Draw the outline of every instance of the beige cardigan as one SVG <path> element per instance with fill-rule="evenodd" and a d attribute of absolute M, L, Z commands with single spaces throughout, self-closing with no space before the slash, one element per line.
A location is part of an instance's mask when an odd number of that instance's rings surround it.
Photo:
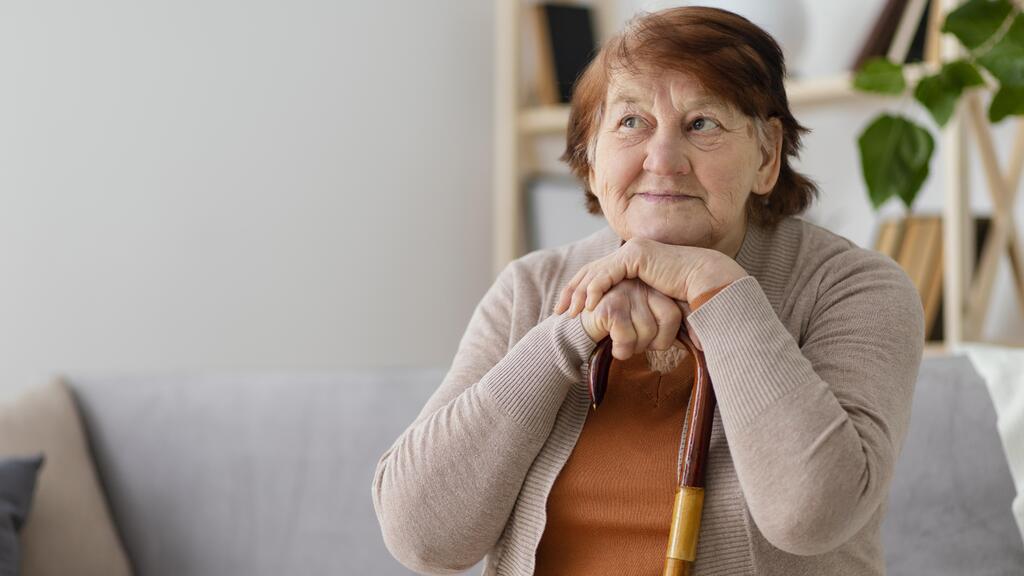
<path fill-rule="evenodd" d="M 904 272 L 890 259 L 798 218 L 789 218 L 771 228 L 750 226 L 735 260 L 749 273 L 703 304 L 689 319 L 703 346 L 718 401 L 708 462 L 706 497 L 695 573 L 701 575 L 882 575 L 885 571 L 879 533 L 893 470 L 908 424 L 913 390 L 923 350 L 924 326 L 920 297 Z M 587 413 L 586 362 L 595 345 L 576 318 L 551 314 L 558 292 L 582 265 L 618 249 L 621 239 L 608 227 L 588 237 L 560 248 L 533 252 L 509 264 L 477 305 L 446 377 L 418 416 L 379 461 L 372 486 L 372 498 L 388 550 L 405 566 L 420 573 L 447 574 L 465 571 L 487 556 L 485 575 L 532 575 L 537 545 L 544 531 L 547 494 L 580 434 Z"/>

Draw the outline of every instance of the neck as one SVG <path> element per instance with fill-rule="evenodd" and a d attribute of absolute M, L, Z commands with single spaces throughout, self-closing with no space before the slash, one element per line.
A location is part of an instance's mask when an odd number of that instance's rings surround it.
<path fill-rule="evenodd" d="M 735 260 L 738 253 L 744 241 L 748 225 L 745 219 L 741 221 L 740 230 L 735 234 L 727 236 L 715 249 Z"/>

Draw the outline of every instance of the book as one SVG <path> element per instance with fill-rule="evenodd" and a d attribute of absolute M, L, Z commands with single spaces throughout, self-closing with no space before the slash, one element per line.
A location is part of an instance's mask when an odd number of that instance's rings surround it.
<path fill-rule="evenodd" d="M 930 234 L 930 224 L 926 218 L 919 216 L 911 216 L 907 218 L 905 235 L 896 260 L 904 270 L 924 300 L 924 281 L 927 263 L 926 258 L 928 238 Z"/>
<path fill-rule="evenodd" d="M 929 0 L 888 0 L 883 6 L 860 50 L 851 65 L 851 70 L 858 71 L 870 58 L 885 57 L 896 63 L 920 62 L 925 58 L 926 43 L 930 41 L 930 29 L 933 36 L 936 31 L 931 29 L 934 25 L 931 6 L 933 2 Z"/>
<path fill-rule="evenodd" d="M 895 33 L 887 52 L 887 56 L 891 61 L 908 63 L 913 62 L 920 62 L 923 58 L 924 40 L 929 24 L 927 13 L 930 2 L 926 0 L 909 0 L 902 14 Z"/>
<path fill-rule="evenodd" d="M 537 94 L 541 104 L 550 105 L 570 102 L 575 81 L 582 73 L 596 53 L 596 43 L 591 9 L 587 6 L 552 3 L 541 3 L 534 6 L 533 11 L 538 39 Z"/>
<path fill-rule="evenodd" d="M 917 290 L 921 300 L 925 323 L 925 335 L 930 334 L 934 325 L 938 318 L 938 305 L 941 300 L 942 274 L 942 220 L 940 216 L 916 215 L 906 218 L 906 234 L 900 247 L 897 261 L 907 274 Z"/>
<path fill-rule="evenodd" d="M 877 228 L 874 249 L 891 257 L 899 263 L 916 287 L 922 300 L 927 341 L 942 341 L 944 337 L 943 315 L 944 311 L 943 295 L 944 275 L 944 238 L 942 217 L 935 215 L 913 215 L 908 217 L 892 218 L 881 222 Z M 975 216 L 974 221 L 974 261 L 979 260 L 991 223 L 991 216 Z"/>
<path fill-rule="evenodd" d="M 922 299 L 925 324 L 925 334 L 929 335 L 938 319 L 938 307 L 941 300 L 943 279 L 943 248 L 942 217 L 930 217 L 926 222 L 923 249 L 921 256 L 923 269 L 920 276 L 922 282 L 919 289 Z"/>
<path fill-rule="evenodd" d="M 880 252 L 896 261 L 898 255 L 898 251 L 902 241 L 905 225 L 905 219 L 901 218 L 890 218 L 880 223 L 877 229 L 876 238 L 875 250 Z"/>
<path fill-rule="evenodd" d="M 887 0 L 879 13 L 858 54 L 851 64 L 851 69 L 855 71 L 860 69 L 864 63 L 872 58 L 886 55 L 895 33 L 908 0 Z"/>

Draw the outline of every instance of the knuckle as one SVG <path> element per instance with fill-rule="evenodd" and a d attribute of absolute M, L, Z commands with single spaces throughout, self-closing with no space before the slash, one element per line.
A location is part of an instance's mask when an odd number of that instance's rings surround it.
<path fill-rule="evenodd" d="M 620 308 L 627 307 L 629 303 L 629 299 L 627 295 L 623 294 L 620 290 L 615 292 L 609 292 L 602 301 L 607 300 L 610 305 Z"/>
<path fill-rule="evenodd" d="M 629 310 L 621 306 L 612 306 L 608 311 L 609 318 L 618 324 L 624 324 L 630 320 Z"/>

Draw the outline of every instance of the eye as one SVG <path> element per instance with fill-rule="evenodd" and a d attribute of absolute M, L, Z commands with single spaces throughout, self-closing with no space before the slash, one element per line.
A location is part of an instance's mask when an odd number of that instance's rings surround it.
<path fill-rule="evenodd" d="M 708 132 L 720 126 L 716 121 L 706 117 L 700 117 L 691 122 L 691 128 L 698 132 Z"/>
<path fill-rule="evenodd" d="M 638 116 L 632 115 L 624 117 L 620 122 L 620 125 L 626 128 L 631 129 L 636 129 L 641 127 L 643 120 Z"/>

